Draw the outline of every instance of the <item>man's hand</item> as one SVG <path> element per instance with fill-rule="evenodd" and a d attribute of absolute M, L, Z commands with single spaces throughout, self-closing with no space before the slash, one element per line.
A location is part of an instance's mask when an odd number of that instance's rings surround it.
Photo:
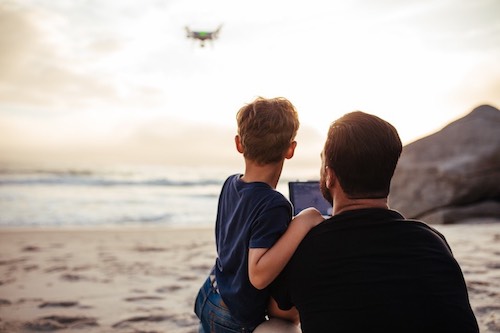
<path fill-rule="evenodd" d="M 278 318 L 289 321 L 297 325 L 300 323 L 300 319 L 299 314 L 296 308 L 294 307 L 293 307 L 289 310 L 284 310 L 280 309 L 276 301 L 271 296 L 268 306 L 268 313 L 270 318 Z"/>

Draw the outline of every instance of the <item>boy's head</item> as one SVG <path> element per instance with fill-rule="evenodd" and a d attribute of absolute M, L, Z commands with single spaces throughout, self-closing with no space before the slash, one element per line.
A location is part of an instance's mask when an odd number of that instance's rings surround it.
<path fill-rule="evenodd" d="M 258 97 L 257 99 L 241 108 L 237 114 L 238 135 L 241 143 L 242 152 L 245 158 L 253 161 L 259 164 L 268 164 L 280 162 L 285 158 L 288 150 L 293 143 L 299 127 L 298 113 L 292 103 L 286 99 L 281 97 L 269 99 Z"/>

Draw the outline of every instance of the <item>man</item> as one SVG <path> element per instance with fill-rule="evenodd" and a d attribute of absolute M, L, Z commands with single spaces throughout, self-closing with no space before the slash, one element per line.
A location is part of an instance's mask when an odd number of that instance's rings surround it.
<path fill-rule="evenodd" d="M 387 200 L 391 180 L 402 149 L 402 145 L 396 129 L 385 121 L 375 116 L 358 111 L 347 114 L 331 124 L 322 154 L 321 189 L 324 197 L 333 204 L 333 216 L 310 231 L 304 239 L 285 269 L 273 284 L 273 295 L 281 309 L 286 310 L 295 306 L 299 311 L 302 331 L 306 333 L 339 332 L 479 332 L 477 323 L 469 303 L 466 287 L 462 273 L 443 235 L 422 222 L 406 219 L 399 213 L 389 209 Z"/>

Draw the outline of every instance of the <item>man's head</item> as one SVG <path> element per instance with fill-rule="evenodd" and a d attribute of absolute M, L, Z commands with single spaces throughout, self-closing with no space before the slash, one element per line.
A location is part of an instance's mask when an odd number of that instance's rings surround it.
<path fill-rule="evenodd" d="M 322 193 L 330 203 L 333 199 L 330 192 L 327 176 L 327 172 L 333 172 L 343 191 L 349 199 L 386 198 L 389 193 L 390 183 L 402 150 L 402 144 L 396 129 L 392 125 L 378 117 L 358 111 L 345 115 L 331 124 L 322 154 L 323 164 L 321 174 L 321 181 Z"/>
<path fill-rule="evenodd" d="M 280 162 L 286 157 L 291 146 L 295 147 L 294 140 L 299 127 L 299 123 L 297 111 L 290 101 L 281 97 L 270 99 L 259 97 L 251 103 L 246 105 L 239 110 L 237 114 L 238 133 L 237 144 L 239 139 L 241 151 L 246 159 L 252 160 L 258 164 L 268 164 Z"/>

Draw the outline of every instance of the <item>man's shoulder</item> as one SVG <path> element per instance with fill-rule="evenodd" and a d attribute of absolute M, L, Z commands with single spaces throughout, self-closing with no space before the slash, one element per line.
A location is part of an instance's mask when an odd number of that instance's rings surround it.
<path fill-rule="evenodd" d="M 407 219 L 396 211 L 390 210 L 380 210 L 372 212 L 368 210 L 352 211 L 345 214 L 334 215 L 318 225 L 311 230 L 304 241 L 314 242 L 314 239 L 326 235 L 329 237 L 344 237 L 345 233 L 351 232 L 355 234 L 364 233 L 371 233 L 377 230 L 383 230 L 392 234 L 406 233 L 411 232 L 416 234 L 431 235 L 445 241 L 445 238 L 439 231 L 422 221 L 414 219 Z"/>

